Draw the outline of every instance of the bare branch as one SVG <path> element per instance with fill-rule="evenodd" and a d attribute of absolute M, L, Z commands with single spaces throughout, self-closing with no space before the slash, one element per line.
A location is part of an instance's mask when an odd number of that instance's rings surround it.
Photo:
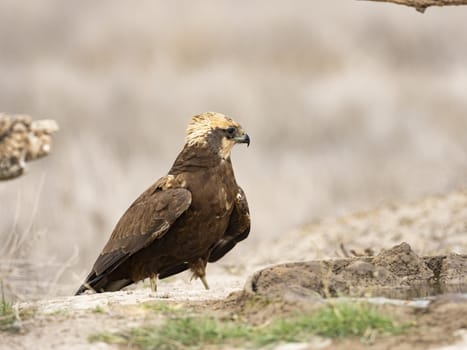
<path fill-rule="evenodd" d="M 51 150 L 51 145 L 52 141 L 51 134 L 59 129 L 56 122 L 52 120 L 44 120 L 32 121 L 32 117 L 25 115 L 9 115 L 0 113 L 0 180 L 8 180 L 22 175 L 26 169 L 26 162 L 40 158 L 49 154 Z"/>
<path fill-rule="evenodd" d="M 386 2 L 398 4 L 413 7 L 418 11 L 422 13 L 430 6 L 448 6 L 467 5 L 467 0 L 365 0 L 367 1 Z"/>

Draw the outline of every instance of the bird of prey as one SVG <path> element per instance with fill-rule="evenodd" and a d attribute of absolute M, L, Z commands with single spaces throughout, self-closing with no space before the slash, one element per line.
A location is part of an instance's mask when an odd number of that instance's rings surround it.
<path fill-rule="evenodd" d="M 207 263 L 219 260 L 239 242 L 248 236 L 250 229 L 250 218 L 247 200 L 243 191 L 238 185 L 235 178 L 230 155 L 234 145 L 240 143 L 250 144 L 250 139 L 239 124 L 230 118 L 219 113 L 208 112 L 193 117 L 187 129 L 187 134 L 184 146 L 167 175 L 159 179 L 136 199 L 119 220 L 108 241 L 82 286 L 77 291 L 76 296 L 90 289 L 96 292 L 116 291 L 136 282 L 149 277 L 154 291 L 157 278 L 162 279 L 189 269 L 191 270 L 193 278 L 200 278 L 207 290 L 206 269 Z"/>
<path fill-rule="evenodd" d="M 26 162 L 40 158 L 49 154 L 51 150 L 52 136 L 50 135 L 58 130 L 58 126 L 55 121 L 46 119 L 33 121 L 31 117 L 26 115 L 11 115 L 0 113 L 0 180 L 8 180 L 22 175 L 27 169 Z"/>

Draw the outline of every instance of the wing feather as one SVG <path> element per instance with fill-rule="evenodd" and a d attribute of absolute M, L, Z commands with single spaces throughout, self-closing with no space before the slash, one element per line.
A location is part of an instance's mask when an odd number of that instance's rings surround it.
<path fill-rule="evenodd" d="M 111 272 L 123 262 L 136 252 L 146 247 L 155 240 L 160 238 L 167 233 L 173 224 L 189 207 L 191 203 L 191 192 L 184 188 L 174 188 L 164 189 L 160 187 L 160 180 L 139 197 L 127 210 L 118 222 L 109 240 L 95 263 L 92 270 L 98 275 Z"/>
<path fill-rule="evenodd" d="M 249 234 L 251 223 L 248 204 L 245 194 L 242 188 L 238 187 L 235 203 L 230 219 L 229 224 L 224 235 L 213 247 L 207 262 L 214 262 L 220 259 L 228 252 L 239 242 L 247 238 Z"/>

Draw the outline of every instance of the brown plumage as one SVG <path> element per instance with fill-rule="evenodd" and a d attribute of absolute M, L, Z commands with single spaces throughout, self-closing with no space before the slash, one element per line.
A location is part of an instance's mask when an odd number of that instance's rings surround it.
<path fill-rule="evenodd" d="M 155 283 L 156 278 L 162 279 L 191 268 L 194 277 L 201 279 L 206 288 L 208 288 L 205 276 L 206 263 L 218 261 L 239 242 L 248 236 L 250 228 L 250 219 L 247 201 L 243 191 L 236 182 L 230 157 L 231 148 L 237 143 L 249 143 L 250 139 L 238 123 L 221 114 L 210 112 L 193 117 L 188 127 L 185 146 L 176 159 L 167 176 L 162 177 L 135 200 L 118 222 L 110 238 L 85 281 L 76 294 L 80 294 L 89 289 L 98 292 L 115 291 L 148 277 Z"/>

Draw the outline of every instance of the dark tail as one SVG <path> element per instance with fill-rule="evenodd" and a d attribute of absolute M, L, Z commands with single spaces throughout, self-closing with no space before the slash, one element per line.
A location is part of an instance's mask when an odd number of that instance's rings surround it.
<path fill-rule="evenodd" d="M 91 291 L 97 293 L 118 291 L 127 286 L 135 282 L 129 279 L 124 279 L 112 281 L 109 281 L 106 274 L 96 276 L 95 272 L 91 272 L 86 279 L 86 280 L 79 288 L 74 295 L 80 295 L 87 291 Z"/>

